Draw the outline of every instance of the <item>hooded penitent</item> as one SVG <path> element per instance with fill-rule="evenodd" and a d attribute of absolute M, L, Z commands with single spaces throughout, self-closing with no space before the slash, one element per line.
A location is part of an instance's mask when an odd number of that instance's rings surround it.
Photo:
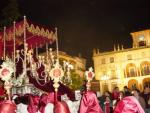
<path fill-rule="evenodd" d="M 114 113 L 145 113 L 143 109 L 136 98 L 132 96 L 129 96 L 124 98 L 120 101 L 119 101 L 114 111 Z"/>
<path fill-rule="evenodd" d="M 39 112 L 40 111 L 41 113 L 45 113 L 45 107 L 46 109 L 49 105 L 49 107 L 53 105 L 54 103 L 54 93 L 53 92 L 51 93 L 47 94 L 49 95 L 45 94 L 44 93 L 41 97 L 39 105 L 40 104 Z M 47 105 L 48 105 L 48 106 L 47 107 Z"/>
<path fill-rule="evenodd" d="M 59 102 L 59 100 L 55 105 L 54 109 L 54 113 L 70 113 L 69 109 L 66 103 L 63 101 Z"/>
<path fill-rule="evenodd" d="M 83 96 L 81 100 L 79 111 L 79 113 L 103 113 L 103 112 L 100 106 L 95 93 L 91 91 L 87 91 L 83 93 Z"/>
<path fill-rule="evenodd" d="M 39 100 L 40 99 L 39 96 L 35 95 L 29 95 L 30 101 L 28 107 L 29 108 L 27 108 L 29 113 L 34 113 L 38 112 L 38 108 Z"/>

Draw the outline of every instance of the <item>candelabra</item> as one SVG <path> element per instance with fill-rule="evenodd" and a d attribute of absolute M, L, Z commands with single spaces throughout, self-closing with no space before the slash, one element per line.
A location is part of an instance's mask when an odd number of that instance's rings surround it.
<path fill-rule="evenodd" d="M 19 50 L 16 50 L 16 46 L 20 46 L 16 44 L 16 37 L 19 30 L 16 27 L 15 21 L 12 29 L 10 29 L 13 34 L 10 35 L 13 40 L 13 51 L 11 55 L 13 60 L 14 65 L 11 65 L 14 73 L 13 72 L 14 77 L 10 79 L 10 76 L 9 78 L 9 82 L 7 79 L 5 82 L 5 88 L 8 89 L 13 85 L 14 88 L 17 88 L 21 86 L 25 86 L 25 85 L 29 84 L 29 78 L 27 77 L 34 78 L 39 85 L 42 86 L 46 85 L 51 80 L 53 80 L 54 84 L 53 85 L 55 89 L 56 94 L 57 96 L 57 91 L 59 86 L 59 82 L 63 82 L 62 83 L 67 85 L 71 83 L 72 83 L 71 77 L 70 76 L 71 72 L 70 72 L 73 68 L 73 66 L 65 61 L 64 60 L 63 65 L 60 65 L 59 60 L 58 42 L 57 33 L 57 29 L 55 29 L 55 33 L 53 34 L 49 33 L 49 31 L 42 28 L 40 33 L 37 33 L 39 27 L 36 27 L 33 31 L 32 26 L 32 24 L 30 28 L 28 24 L 27 23 L 26 18 L 24 15 L 23 27 L 22 25 L 21 33 L 18 38 L 23 37 L 23 40 L 21 40 L 23 44 L 23 49 Z M 36 39 L 41 33 L 43 34 L 42 37 L 47 38 L 44 42 L 42 38 L 42 44 L 47 41 L 48 42 L 50 43 L 56 41 L 56 57 L 53 53 L 52 49 L 49 49 L 47 43 L 45 43 L 46 45 L 46 56 L 42 56 L 38 55 L 37 46 L 36 44 L 36 54 L 34 54 L 34 52 L 30 44 L 28 48 L 27 39 L 27 37 L 30 33 L 37 36 Z M 3 55 L 4 61 L 6 58 L 6 37 L 8 36 L 6 33 L 6 27 L 4 27 L 4 33 L 3 37 L 4 41 L 4 51 Z M 1 75 L 1 74 L 6 73 L 4 72 L 9 70 L 5 70 L 1 72 L 0 76 L 0 78 L 5 78 L 5 76 Z M 19 66 L 19 74 L 17 68 L 15 67 Z M 20 69 L 22 69 L 21 75 L 20 73 Z M 25 87 L 26 90 L 29 90 L 27 89 L 29 88 Z M 38 42 L 34 41 L 36 42 L 34 43 L 40 43 Z M 36 32 L 35 34 L 35 30 L 36 28 Z M 53 37 L 51 40 L 51 36 Z M 29 33 L 25 33 L 28 32 L 29 32 Z M 11 83 L 13 84 L 8 84 Z M 22 89 L 21 92 L 22 94 Z M 26 92 L 29 93 L 31 92 Z M 43 33 L 44 31 L 44 35 Z M 47 34 L 48 32 L 48 36 Z"/>
<path fill-rule="evenodd" d="M 34 59 L 34 54 L 32 49 L 28 50 L 28 46 L 29 45 L 25 44 L 25 49 L 23 50 L 17 50 L 16 53 L 16 63 L 20 61 L 22 62 L 23 68 L 22 74 L 17 78 L 14 84 L 18 86 L 23 84 L 24 83 L 28 83 L 29 81 L 27 75 L 28 70 L 30 72 L 30 76 L 34 78 L 37 82 L 39 85 L 43 86 L 49 82 L 53 77 L 54 76 L 50 75 L 51 70 L 52 70 L 57 67 L 59 69 L 61 69 L 61 72 L 65 73 L 60 77 L 58 82 L 61 82 L 66 85 L 72 83 L 71 76 L 70 78 L 71 71 L 73 68 L 73 66 L 67 62 L 65 61 L 63 61 L 63 65 L 60 65 L 59 60 L 53 53 L 52 49 L 51 48 L 46 51 L 46 56 L 47 57 L 38 55 L 37 59 Z M 37 71 L 41 68 L 43 68 L 41 72 L 39 72 Z M 24 56 L 24 58 L 21 57 Z M 43 82 L 40 82 L 41 81 Z"/>
<path fill-rule="evenodd" d="M 24 84 L 28 84 L 29 82 L 29 80 L 27 74 L 36 80 L 39 85 L 43 86 L 50 81 L 52 76 L 50 76 L 50 72 L 56 65 L 57 64 L 59 68 L 61 68 L 64 74 L 65 75 L 61 77 L 59 81 L 60 81 L 65 84 L 71 83 L 70 72 L 72 68 L 72 65 L 64 61 L 63 65 L 61 66 L 59 62 L 58 42 L 57 33 L 57 28 L 55 29 L 56 45 L 56 57 L 53 53 L 52 49 L 50 48 L 49 50 L 47 42 L 46 44 L 46 56 L 47 57 L 38 55 L 38 49 L 36 46 L 36 51 L 35 55 L 31 46 L 30 48 L 30 50 L 26 41 L 27 40 L 26 31 L 27 26 L 26 23 L 26 18 L 24 15 L 23 32 L 23 45 L 24 49 L 18 50 L 17 51 L 15 47 L 16 43 L 16 32 L 15 21 L 14 24 L 14 28 L 13 33 L 14 33 L 13 37 L 14 41 L 13 59 L 15 63 L 16 64 L 21 62 L 23 71 L 22 72 L 17 78 L 16 75 L 15 76 L 17 70 L 16 69 L 14 65 L 14 76 L 13 82 L 14 86 L 20 86 Z M 4 28 L 4 35 L 5 33 L 5 29 L 7 28 Z M 5 51 L 3 52 L 5 53 Z M 5 54 L 3 55 L 5 56 Z M 40 69 L 40 73 L 39 71 Z M 4 47 L 5 49 L 5 46 Z M 15 79 L 16 78 L 18 79 Z"/>

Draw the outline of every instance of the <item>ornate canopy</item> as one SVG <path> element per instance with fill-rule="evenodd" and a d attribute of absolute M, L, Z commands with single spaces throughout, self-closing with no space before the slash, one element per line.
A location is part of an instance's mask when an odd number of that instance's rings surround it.
<path fill-rule="evenodd" d="M 46 43 L 51 44 L 56 40 L 56 34 L 55 29 L 51 29 L 46 27 L 44 27 L 40 25 L 34 24 L 31 22 L 25 19 L 21 21 L 16 23 L 16 24 L 11 26 L 7 28 L 6 29 L 4 34 L 4 31 L 0 32 L 0 56 L 2 56 L 4 45 L 4 39 L 5 41 L 5 46 L 6 54 L 11 54 L 13 50 L 14 42 L 14 33 L 15 35 L 15 41 L 16 49 L 20 49 L 19 47 L 23 44 L 24 38 L 24 34 L 25 32 L 26 43 L 27 43 L 29 48 L 33 48 L 34 49 L 36 47 L 40 47 L 46 44 Z M 15 34 L 14 32 L 15 30 Z"/>

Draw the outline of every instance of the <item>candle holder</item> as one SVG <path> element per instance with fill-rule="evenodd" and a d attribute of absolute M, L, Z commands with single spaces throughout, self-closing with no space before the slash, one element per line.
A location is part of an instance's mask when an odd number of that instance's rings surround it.
<path fill-rule="evenodd" d="M 93 71 L 93 68 L 91 66 L 88 71 L 85 72 L 87 83 L 86 84 L 87 90 L 91 90 L 91 81 L 94 77 L 95 75 Z"/>
<path fill-rule="evenodd" d="M 64 72 L 61 67 L 57 58 L 55 65 L 54 64 L 54 68 L 52 68 L 49 74 L 49 75 L 54 82 L 53 86 L 54 86 L 56 93 L 58 91 L 59 83 L 61 79 L 64 75 Z"/>
<path fill-rule="evenodd" d="M 53 86 L 55 90 L 55 104 L 57 101 L 57 94 L 59 86 L 59 83 L 61 79 L 64 75 L 64 72 L 60 66 L 59 61 L 58 59 L 57 59 L 53 69 L 51 69 L 49 76 L 50 76 L 54 83 Z"/>

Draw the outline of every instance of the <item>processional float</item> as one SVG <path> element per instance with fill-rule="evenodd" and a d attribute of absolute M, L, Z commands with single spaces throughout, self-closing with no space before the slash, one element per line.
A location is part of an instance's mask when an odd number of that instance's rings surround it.
<path fill-rule="evenodd" d="M 40 28 L 37 26 L 32 25 L 34 24 L 29 24 L 26 19 L 26 17 L 24 17 L 24 21 L 18 24 L 17 25 L 14 21 L 14 26 L 9 29 L 7 31 L 5 26 L 4 28 L 4 32 L 2 36 L 3 38 L 3 58 L 4 62 L 2 66 L 3 67 L 0 71 L 0 78 L 5 81 L 5 88 L 6 88 L 9 99 L 10 99 L 10 91 L 11 87 L 14 92 L 13 87 L 18 87 L 27 84 L 29 84 L 29 81 L 28 74 L 32 79 L 33 77 L 40 86 L 47 84 L 50 80 L 53 80 L 53 86 L 55 90 L 55 101 L 57 101 L 57 95 L 59 84 L 59 82 L 62 82 L 66 81 L 71 83 L 70 72 L 70 71 L 73 67 L 72 65 L 64 61 L 62 67 L 59 62 L 58 42 L 57 33 L 57 28 L 53 31 L 49 31 L 48 29 Z M 41 46 L 42 45 L 46 44 L 46 57 L 44 56 L 39 56 L 38 53 L 37 47 L 38 43 L 35 43 L 39 41 Z M 48 45 L 48 43 L 54 43 L 52 42 L 56 42 L 56 57 L 53 53 L 51 47 L 49 50 Z M 23 66 L 18 68 L 22 68 L 22 72 L 17 75 L 17 71 L 16 64 L 19 63 L 20 61 L 22 65 Z M 9 54 L 7 57 L 6 52 L 7 48 L 6 41 L 10 43 L 11 45 L 10 47 L 8 46 L 10 49 Z M 43 70 L 39 73 L 38 71 L 42 66 Z M 26 87 L 24 92 L 27 93 L 31 93 L 25 90 L 29 90 Z M 22 50 L 19 48 L 19 44 L 23 46 Z M 34 54 L 34 47 L 36 50 L 36 54 Z M 23 40 L 18 38 L 23 37 Z"/>

